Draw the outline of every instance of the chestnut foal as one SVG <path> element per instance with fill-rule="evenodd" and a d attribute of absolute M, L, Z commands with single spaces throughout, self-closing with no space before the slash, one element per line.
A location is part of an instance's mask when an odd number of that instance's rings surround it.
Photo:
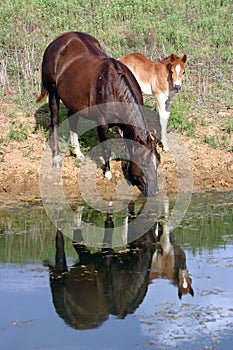
<path fill-rule="evenodd" d="M 187 56 L 185 53 L 181 59 L 174 54 L 172 54 L 167 58 L 160 62 L 154 62 L 150 60 L 142 54 L 138 53 L 134 53 L 118 58 L 118 60 L 125 64 L 132 72 L 136 78 L 144 94 L 152 95 L 154 92 L 157 103 L 159 114 L 161 129 L 161 140 L 164 152 L 169 150 L 167 139 L 167 135 L 166 135 L 168 119 L 169 119 L 171 105 L 174 98 L 175 93 L 181 92 L 182 78 L 185 71 L 185 63 L 187 60 Z"/>

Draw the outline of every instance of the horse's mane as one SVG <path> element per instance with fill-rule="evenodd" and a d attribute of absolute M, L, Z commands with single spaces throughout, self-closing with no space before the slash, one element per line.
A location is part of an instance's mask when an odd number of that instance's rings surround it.
<path fill-rule="evenodd" d="M 129 79 L 132 79 L 135 85 L 139 92 L 141 91 L 137 81 L 130 70 L 128 75 L 132 75 L 128 78 L 123 71 L 120 64 L 117 60 L 110 58 L 111 61 L 114 67 L 117 72 L 119 77 L 118 94 L 120 102 L 127 103 L 127 113 L 131 120 L 128 120 L 128 124 L 132 125 L 135 132 L 137 129 L 137 134 L 144 140 L 146 140 L 148 133 L 146 125 L 146 121 L 145 116 L 142 109 L 143 101 L 141 96 L 141 101 L 140 101 L 133 88 L 131 83 L 130 83 Z M 141 116 L 140 119 L 136 116 Z"/>

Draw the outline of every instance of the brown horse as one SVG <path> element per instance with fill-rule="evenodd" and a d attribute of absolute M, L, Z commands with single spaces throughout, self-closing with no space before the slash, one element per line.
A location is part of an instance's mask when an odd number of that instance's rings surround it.
<path fill-rule="evenodd" d="M 96 121 L 99 140 L 102 144 L 102 153 L 104 161 L 105 178 L 111 179 L 110 164 L 111 148 L 107 140 L 108 128 L 116 125 L 122 130 L 127 153 L 129 160 L 127 169 L 128 177 L 132 184 L 137 186 L 146 195 L 155 195 L 157 191 L 157 168 L 159 161 L 159 156 L 156 149 L 156 142 L 151 137 L 147 129 L 145 117 L 142 109 L 143 101 L 141 90 L 131 71 L 122 63 L 109 57 L 103 51 L 98 41 L 88 34 L 79 32 L 69 32 L 60 36 L 50 43 L 44 53 L 42 65 L 42 84 L 41 93 L 36 102 L 40 102 L 48 93 L 49 99 L 49 107 L 51 114 L 51 123 L 53 135 L 53 164 L 56 168 L 61 166 L 61 159 L 59 154 L 58 135 L 59 118 L 58 116 L 60 99 L 68 109 L 68 117 L 77 112 L 84 117 Z M 69 117 L 70 129 L 74 132 L 73 143 L 77 138 L 77 119 Z M 93 110 L 92 106 L 96 106 Z"/>
<path fill-rule="evenodd" d="M 174 98 L 174 94 L 180 92 L 182 83 L 182 77 L 185 71 L 185 63 L 187 59 L 186 53 L 181 59 L 174 54 L 173 54 L 161 62 L 154 62 L 150 60 L 142 54 L 138 53 L 133 53 L 117 59 L 124 63 L 134 74 L 141 88 L 142 92 L 148 95 L 152 95 L 154 93 L 157 102 L 159 113 L 161 128 L 161 140 L 164 151 L 169 151 L 166 133 L 168 118 L 169 118 L 171 105 Z"/>
<path fill-rule="evenodd" d="M 56 246 L 55 267 L 47 262 L 43 263 L 49 267 L 51 292 L 54 306 L 59 316 L 70 326 L 77 329 L 88 329 L 97 328 L 108 319 L 109 315 L 113 315 L 123 319 L 129 314 L 132 314 L 142 302 L 147 292 L 150 266 L 152 257 L 155 249 L 154 240 L 154 230 L 151 230 L 135 241 L 127 246 L 127 249 L 117 252 L 108 247 L 108 243 L 112 240 L 114 228 L 114 224 L 111 213 L 107 213 L 105 224 L 105 231 L 102 250 L 94 253 L 84 244 L 79 242 L 83 242 L 81 218 L 75 218 L 73 236 L 73 245 L 79 257 L 79 262 L 70 268 L 68 267 L 66 258 L 64 238 L 62 232 L 58 229 L 56 235 Z"/>

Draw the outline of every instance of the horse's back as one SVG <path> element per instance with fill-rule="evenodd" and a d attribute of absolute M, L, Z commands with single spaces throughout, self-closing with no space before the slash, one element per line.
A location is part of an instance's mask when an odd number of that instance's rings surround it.
<path fill-rule="evenodd" d="M 42 67 L 42 79 L 44 84 L 47 85 L 46 83 L 54 83 L 56 79 L 56 75 L 61 73 L 59 72 L 77 57 L 81 56 L 88 52 L 90 54 L 95 54 L 104 55 L 100 44 L 97 39 L 86 33 L 78 32 L 68 32 L 59 36 L 49 44 L 45 51 L 43 58 Z"/>
<path fill-rule="evenodd" d="M 148 66 L 153 65 L 154 62 L 150 61 L 146 56 L 140 53 L 134 53 L 118 58 L 118 60 L 122 62 L 126 65 L 132 67 L 132 68 L 140 66 L 140 65 L 148 67 Z"/>
<path fill-rule="evenodd" d="M 59 97 L 67 107 L 75 112 L 85 109 L 94 104 L 98 104 L 98 100 L 97 96 L 101 94 L 103 99 L 104 92 L 103 90 L 107 91 L 107 83 L 104 85 L 104 78 L 102 74 L 105 60 L 97 55 L 92 55 L 88 52 L 84 52 L 73 58 L 73 59 L 67 53 L 65 61 L 61 59 L 57 67 L 57 71 L 55 79 L 56 87 Z M 69 60 L 66 59 L 69 56 Z"/>
<path fill-rule="evenodd" d="M 138 82 L 143 93 L 150 95 L 152 94 L 152 87 L 151 87 L 154 74 L 154 71 L 156 64 L 148 59 L 145 55 L 138 53 L 134 53 L 126 56 L 124 56 L 118 59 L 118 60 L 124 64 L 129 68 L 136 78 Z"/>
<path fill-rule="evenodd" d="M 59 72 L 56 76 L 56 86 L 59 97 L 68 108 L 74 111 L 79 111 L 90 106 L 102 104 L 108 102 L 132 102 L 132 99 L 140 105 L 143 104 L 142 96 L 140 88 L 132 72 L 124 65 L 116 60 L 109 57 L 105 54 L 92 54 L 89 52 L 83 52 L 83 54 L 77 56 L 66 65 L 65 65 L 61 59 L 61 66 Z M 124 82 L 121 86 L 122 79 Z M 66 89 L 68 85 L 70 89 Z"/>
<path fill-rule="evenodd" d="M 62 34 L 56 38 L 50 43 L 45 51 L 44 58 L 47 58 L 48 55 L 56 56 L 65 49 L 68 45 L 73 45 L 78 48 L 80 52 L 84 52 L 88 50 L 97 50 L 95 49 L 102 51 L 101 45 L 100 44 L 97 39 L 86 33 L 78 32 L 69 32 Z"/>

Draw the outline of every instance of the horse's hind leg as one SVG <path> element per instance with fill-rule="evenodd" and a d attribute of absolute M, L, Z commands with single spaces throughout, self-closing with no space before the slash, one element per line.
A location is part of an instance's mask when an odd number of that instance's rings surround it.
<path fill-rule="evenodd" d="M 72 150 L 75 155 L 76 155 L 77 159 L 81 161 L 82 162 L 84 162 L 85 158 L 82 152 L 81 151 L 78 138 L 77 125 L 79 120 L 79 116 L 73 112 L 74 111 L 69 110 L 67 115 L 69 123 L 70 129 L 70 134 Z"/>
<path fill-rule="evenodd" d="M 104 142 L 107 141 L 108 127 L 108 125 L 99 125 L 98 127 L 97 125 L 97 130 L 100 143 L 101 141 L 102 150 L 102 154 L 104 161 L 104 169 L 105 179 L 106 177 L 109 181 L 110 180 L 112 179 L 112 175 L 110 169 L 110 164 L 111 148 L 109 142 Z"/>
<path fill-rule="evenodd" d="M 61 167 L 62 160 L 59 154 L 59 143 L 58 136 L 59 116 L 59 98 L 57 93 L 55 84 L 52 84 L 51 90 L 50 88 L 49 91 L 49 106 L 50 112 L 52 133 L 53 141 L 52 149 L 53 151 L 53 166 L 59 168 Z"/>

